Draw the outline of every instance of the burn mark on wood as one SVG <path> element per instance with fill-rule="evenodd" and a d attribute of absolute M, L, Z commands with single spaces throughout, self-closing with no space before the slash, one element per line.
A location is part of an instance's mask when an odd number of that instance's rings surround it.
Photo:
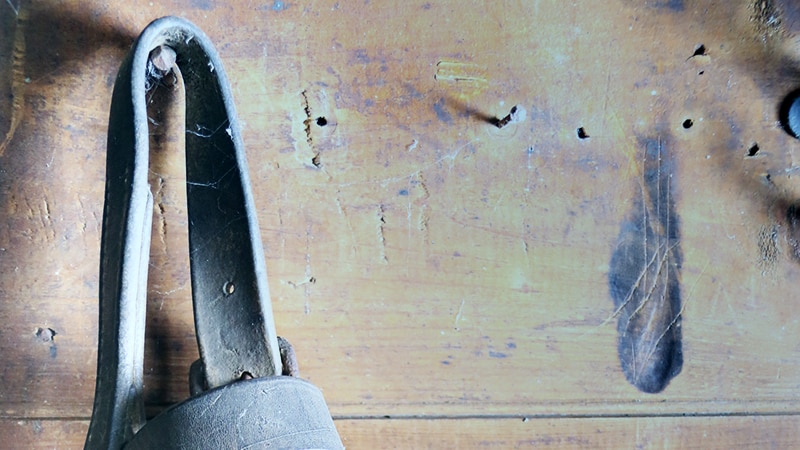
<path fill-rule="evenodd" d="M 655 393 L 662 391 L 673 378 L 680 373 L 682 366 L 680 276 L 682 257 L 680 249 L 679 219 L 674 209 L 672 184 L 674 165 L 666 140 L 659 138 L 648 138 L 639 140 L 643 148 L 641 189 L 632 201 L 633 206 L 627 218 L 622 224 L 617 244 L 611 257 L 608 281 L 618 323 L 618 352 L 622 369 L 628 381 L 644 393 Z"/>

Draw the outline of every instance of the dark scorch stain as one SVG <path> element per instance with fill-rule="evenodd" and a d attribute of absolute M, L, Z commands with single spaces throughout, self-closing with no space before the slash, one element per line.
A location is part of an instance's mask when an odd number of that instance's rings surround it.
<path fill-rule="evenodd" d="M 659 393 L 682 369 L 680 274 L 682 259 L 679 243 L 679 222 L 672 199 L 672 184 L 674 164 L 664 140 L 650 138 L 639 141 L 644 148 L 641 193 L 635 196 L 629 216 L 622 224 L 617 244 L 611 258 L 609 272 L 609 287 L 618 320 L 618 352 L 623 372 L 630 383 L 645 393 Z"/>

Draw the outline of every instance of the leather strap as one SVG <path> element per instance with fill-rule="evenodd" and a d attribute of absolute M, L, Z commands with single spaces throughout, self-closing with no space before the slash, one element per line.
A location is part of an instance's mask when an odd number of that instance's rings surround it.
<path fill-rule="evenodd" d="M 249 375 L 255 378 L 280 375 L 282 371 L 267 282 L 265 264 L 241 137 L 228 82 L 218 56 L 206 35 L 187 20 L 169 17 L 154 21 L 141 34 L 121 66 L 114 89 L 109 124 L 104 215 L 101 248 L 99 341 L 97 381 L 93 416 L 86 444 L 87 448 L 120 448 L 144 424 L 142 384 L 147 275 L 152 215 L 152 195 L 148 184 L 149 142 L 145 91 L 152 80 L 152 62 L 148 71 L 150 51 L 165 44 L 175 51 L 186 89 L 186 168 L 192 289 L 197 337 L 208 388 L 219 387 Z"/>

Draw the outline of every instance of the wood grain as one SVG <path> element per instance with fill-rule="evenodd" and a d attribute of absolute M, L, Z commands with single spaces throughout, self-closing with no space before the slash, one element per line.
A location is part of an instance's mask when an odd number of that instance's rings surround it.
<path fill-rule="evenodd" d="M 15 64 L 0 66 L 0 87 L 6 96 L 21 64 L 26 82 L 15 131 L 0 157 L 0 375 L 0 414 L 4 428 L 41 421 L 60 433 L 78 433 L 91 412 L 96 358 L 99 241 L 103 203 L 105 141 L 110 95 L 119 62 L 135 36 L 153 18 L 177 12 L 198 24 L 216 43 L 228 73 L 241 119 L 278 329 L 295 346 L 301 374 L 321 388 L 335 417 L 486 417 L 487 422 L 448 420 L 340 422 L 349 447 L 376 444 L 366 422 L 398 442 L 424 445 L 428 436 L 466 435 L 463 447 L 525 445 L 528 426 L 570 437 L 568 427 L 609 416 L 638 416 L 613 421 L 618 431 L 597 438 L 595 425 L 580 425 L 575 432 L 592 444 L 635 442 L 635 423 L 653 428 L 652 446 L 695 445 L 670 431 L 691 421 L 689 436 L 727 436 L 745 443 L 771 431 L 778 447 L 797 447 L 800 327 L 794 293 L 800 270 L 795 256 L 796 224 L 790 211 L 800 194 L 796 168 L 800 147 L 779 125 L 779 105 L 798 85 L 797 12 L 790 2 L 688 0 L 664 2 L 417 2 L 226 2 L 179 0 L 140 4 L 66 0 L 54 3 L 26 2 L 0 4 L 4 25 L 10 14 L 24 19 L 24 53 Z M 682 369 L 659 394 L 645 394 L 627 382 L 619 360 L 615 308 L 607 285 L 612 255 L 642 179 L 640 138 L 669 139 L 674 173 L 670 203 L 679 217 Z M 190 301 L 181 161 L 163 157 L 154 168 L 155 214 L 149 292 L 146 383 L 151 414 L 186 397 L 188 366 L 197 356 Z M 490 122 L 504 117 L 515 104 L 526 108 L 527 120 L 499 129 Z M 492 417 L 586 416 L 586 421 L 500 421 Z M 0 133 L 7 134 L 14 102 L 1 101 Z M 20 447 L 35 445 L 36 434 L 18 432 Z M 56 331 L 49 342 L 36 335 L 38 328 Z M 713 416 L 680 420 L 680 414 Z M 551 445 L 570 445 L 559 436 Z"/>
<path fill-rule="evenodd" d="M 752 450 L 793 448 L 799 440 L 800 420 L 795 416 L 747 416 L 743 417 L 589 418 L 531 419 L 513 418 L 481 419 L 474 418 L 454 419 L 417 419 L 385 420 L 379 419 L 339 420 L 335 422 L 346 447 L 351 450 L 364 449 L 522 449 L 545 448 L 570 449 L 625 448 L 648 449 L 673 448 L 707 450 L 736 448 Z M 0 420 L 0 431 L 7 442 L 27 442 L 30 449 L 52 449 L 81 448 L 88 423 L 84 421 L 66 420 L 7 420 Z"/>

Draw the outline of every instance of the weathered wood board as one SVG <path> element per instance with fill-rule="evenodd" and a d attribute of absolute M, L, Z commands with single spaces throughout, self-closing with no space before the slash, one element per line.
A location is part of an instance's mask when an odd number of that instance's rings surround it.
<path fill-rule="evenodd" d="M 673 448 L 706 450 L 730 448 L 759 450 L 766 448 L 792 448 L 797 443 L 800 426 L 796 416 L 749 416 L 745 417 L 702 417 L 539 419 L 464 419 L 452 420 L 430 419 L 390 420 L 373 419 L 337 420 L 337 426 L 348 449 L 400 448 L 407 449 L 476 448 L 500 449 L 519 448 L 523 449 L 544 448 L 573 449 L 602 448 L 627 448 L 646 449 Z M 30 442 L 26 448 L 37 449 L 63 448 L 65 442 L 81 442 L 89 425 L 87 421 L 61 420 L 0 420 L 0 432 L 18 442 Z"/>
<path fill-rule="evenodd" d="M 638 425 L 649 427 L 654 446 L 696 446 L 674 430 L 691 422 L 689 436 L 720 435 L 722 448 L 746 435 L 772 436 L 779 447 L 797 446 L 800 328 L 795 297 L 800 271 L 796 214 L 798 142 L 780 126 L 781 103 L 800 84 L 797 7 L 790 1 L 645 0 L 492 2 L 221 2 L 206 0 L 143 3 L 62 1 L 43 3 L 9 0 L 0 6 L 0 329 L 0 416 L 3 428 L 45 420 L 60 445 L 80 447 L 92 404 L 96 356 L 99 244 L 102 221 L 106 130 L 111 91 L 119 62 L 139 31 L 154 18 L 177 13 L 197 23 L 216 43 L 232 83 L 243 130 L 278 330 L 296 346 L 302 375 L 322 389 L 348 448 L 374 447 L 383 434 L 399 447 L 436 447 L 436 436 L 463 435 L 461 446 L 524 447 L 533 434 L 573 433 L 578 444 L 556 439 L 549 445 L 628 446 Z M 187 396 L 186 373 L 197 352 L 192 322 L 181 154 L 153 151 L 151 185 L 156 199 L 148 302 L 147 399 L 151 414 Z M 608 277 L 627 275 L 630 289 L 639 274 L 611 260 L 626 238 L 645 249 L 638 271 L 670 266 L 674 272 L 653 272 L 678 301 L 682 366 L 658 394 L 643 393 L 627 381 L 618 352 L 618 319 Z M 646 218 L 654 234 L 642 247 L 640 235 L 625 235 L 633 218 Z M 499 129 L 493 124 L 516 104 L 526 109 L 526 120 Z M 36 441 L 36 431 L 12 432 L 24 448 Z M 612 434 L 595 437 L 596 421 L 613 421 Z M 520 422 L 496 422 L 505 417 L 530 417 L 523 430 Z M 548 419 L 563 414 L 575 423 Z M 680 419 L 683 414 L 711 417 Z"/>

